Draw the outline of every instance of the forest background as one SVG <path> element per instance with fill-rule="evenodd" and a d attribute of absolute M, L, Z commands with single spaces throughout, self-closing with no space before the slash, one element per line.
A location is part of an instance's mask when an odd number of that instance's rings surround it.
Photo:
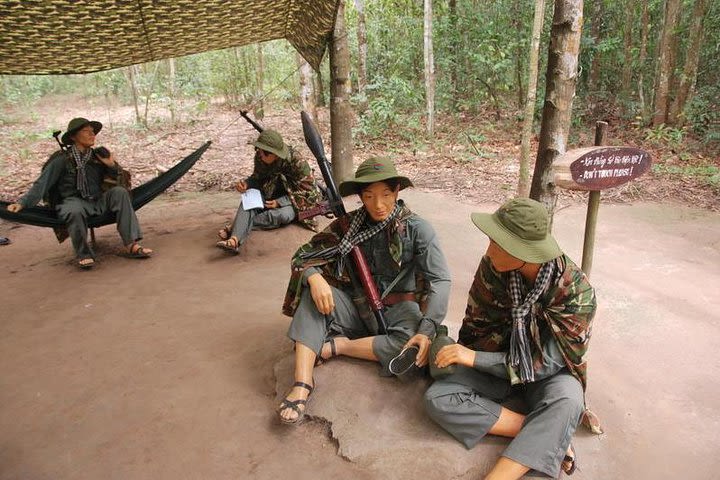
<path fill-rule="evenodd" d="M 345 2 L 343 35 L 348 44 L 355 165 L 371 155 L 390 155 L 420 188 L 442 191 L 471 201 L 499 202 L 517 193 L 522 122 L 529 83 L 528 65 L 535 2 L 520 0 L 485 1 L 471 0 L 358 0 Z M 311 160 L 302 140 L 299 109 L 311 110 L 329 147 L 329 69 L 327 55 L 319 72 L 313 72 L 285 41 L 274 41 L 83 75 L 45 76 L 0 76 L 0 197 L 13 201 L 30 186 L 48 155 L 56 149 L 51 131 L 63 129 L 71 117 L 81 115 L 100 120 L 106 125 L 99 142 L 119 151 L 122 164 L 133 172 L 135 184 L 147 180 L 211 138 L 214 147 L 172 191 L 226 190 L 252 170 L 251 142 L 257 134 L 237 114 L 247 108 L 267 127 L 277 129 Z M 609 122 L 608 144 L 637 146 L 651 152 L 654 163 L 650 173 L 623 186 L 603 192 L 604 201 L 671 200 L 720 211 L 720 2 L 714 0 L 601 1 L 585 2 L 579 72 L 567 149 L 592 145 L 596 120 Z M 537 136 L 544 99 L 548 47 L 553 8 L 548 1 L 541 35 L 537 95 L 534 107 L 534 131 Z M 428 20 L 427 3 L 433 4 L 430 17 L 433 51 L 430 72 L 426 67 L 424 27 Z M 563 191 L 561 201 L 581 200 L 584 193 Z M 428 111 L 428 75 L 433 75 L 432 112 Z"/>

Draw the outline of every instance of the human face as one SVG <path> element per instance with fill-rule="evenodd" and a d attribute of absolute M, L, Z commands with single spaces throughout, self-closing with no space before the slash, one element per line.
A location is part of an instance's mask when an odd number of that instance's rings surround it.
<path fill-rule="evenodd" d="M 393 191 L 384 181 L 373 183 L 363 189 L 360 194 L 361 201 L 373 221 L 379 222 L 385 220 L 392 212 L 397 201 L 399 190 L 399 184 Z"/>
<path fill-rule="evenodd" d="M 504 250 L 491 239 L 485 255 L 488 256 L 493 267 L 497 272 L 502 273 L 520 269 L 527 263 L 511 255 Z"/>
<path fill-rule="evenodd" d="M 266 151 L 256 147 L 256 151 L 258 155 L 262 162 L 268 165 L 272 164 L 273 163 L 279 158 L 276 154 L 269 152 Z"/>
<path fill-rule="evenodd" d="M 70 138 L 72 139 L 74 143 L 79 149 L 84 150 L 91 147 L 95 144 L 95 138 L 96 136 L 92 126 L 90 125 L 86 125 L 73 134 Z"/>

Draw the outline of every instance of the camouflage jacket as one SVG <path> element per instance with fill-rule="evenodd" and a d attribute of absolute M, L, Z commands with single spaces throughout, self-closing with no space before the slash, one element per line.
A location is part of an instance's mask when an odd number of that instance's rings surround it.
<path fill-rule="evenodd" d="M 423 317 L 418 332 L 433 336 L 435 327 L 443 321 L 447 310 L 450 287 L 450 275 L 434 231 L 428 222 L 416 215 L 399 199 L 402 209 L 396 220 L 384 230 L 360 245 L 367 260 L 374 280 L 381 294 L 389 288 L 393 292 L 414 292 L 423 312 Z M 309 268 L 321 273 L 330 285 L 351 293 L 352 283 L 346 272 L 339 276 L 336 271 L 336 262 L 319 259 L 303 260 L 300 255 L 304 252 L 316 251 L 338 244 L 350 219 L 360 211 L 355 211 L 332 222 L 327 228 L 313 237 L 309 242 L 298 249 L 291 261 L 291 275 L 282 312 L 289 316 L 294 315 L 303 286 L 303 279 Z M 348 256 L 345 264 L 353 262 Z M 401 274 L 397 282 L 392 282 Z"/>
<path fill-rule="evenodd" d="M 279 159 L 269 165 L 262 162 L 256 153 L 254 161 L 254 171 L 246 181 L 249 187 L 259 189 L 265 199 L 272 200 L 279 181 L 286 192 L 296 213 L 315 207 L 323 199 L 318 187 L 310 165 L 298 155 L 293 149 L 289 148 L 290 153 L 288 159 Z M 298 222 L 312 230 L 317 231 L 317 221 L 312 217 Z"/>
<path fill-rule="evenodd" d="M 595 293 L 586 276 L 567 256 L 563 255 L 554 260 L 557 264 L 557 272 L 553 281 L 534 307 L 540 322 L 545 321 L 544 325 L 538 325 L 539 329 L 548 328 L 555 339 L 569 370 L 581 383 L 584 390 L 587 385 L 587 365 L 585 357 L 591 335 L 592 322 L 596 309 Z M 512 322 L 510 310 L 512 304 L 508 291 L 508 273 L 496 273 L 487 257 L 483 257 L 477 271 L 470 291 L 465 315 L 459 336 L 459 343 L 475 350 L 486 351 L 508 351 Z M 532 342 L 534 367 L 538 369 L 542 363 L 542 355 L 540 342 Z"/>

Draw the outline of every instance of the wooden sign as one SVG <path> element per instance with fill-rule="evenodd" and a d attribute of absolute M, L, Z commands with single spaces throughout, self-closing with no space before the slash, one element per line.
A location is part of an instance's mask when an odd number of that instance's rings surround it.
<path fill-rule="evenodd" d="M 570 150 L 556 159 L 553 165 L 554 182 L 556 186 L 568 189 L 597 191 L 619 186 L 642 175 L 650 169 L 651 163 L 651 157 L 648 152 L 634 147 L 599 147 L 595 146 Z"/>

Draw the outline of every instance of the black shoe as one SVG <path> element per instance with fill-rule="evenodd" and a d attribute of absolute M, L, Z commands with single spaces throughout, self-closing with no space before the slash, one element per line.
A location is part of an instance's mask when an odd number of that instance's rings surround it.
<path fill-rule="evenodd" d="M 398 355 L 389 362 L 388 368 L 391 373 L 397 376 L 403 375 L 415 366 L 415 362 L 419 351 L 418 347 L 413 345 L 405 349 Z"/>

